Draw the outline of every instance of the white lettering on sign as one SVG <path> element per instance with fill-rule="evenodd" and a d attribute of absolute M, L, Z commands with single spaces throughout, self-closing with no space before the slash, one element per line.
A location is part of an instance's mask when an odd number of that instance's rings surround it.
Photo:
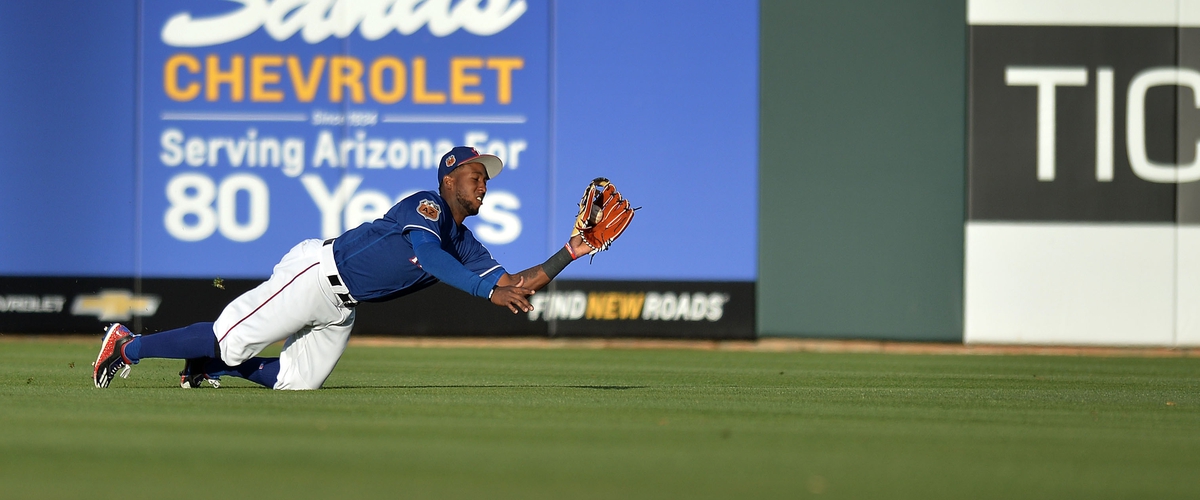
<path fill-rule="evenodd" d="M 395 204 L 414 193 L 410 190 L 394 197 L 376 189 L 360 189 L 363 182 L 363 176 L 349 174 L 341 177 L 340 183 L 331 187 L 317 174 L 304 174 L 300 179 L 321 214 L 321 238 L 334 238 L 348 230 L 381 217 Z M 519 237 L 524 227 L 517 211 L 521 205 L 520 199 L 513 193 L 501 190 L 492 190 L 487 193 L 478 215 L 481 220 L 473 230 L 477 238 L 485 244 L 501 245 L 511 243 Z"/>
<path fill-rule="evenodd" d="M 531 321 L 541 319 L 546 321 L 553 320 L 577 320 L 583 318 L 587 308 L 587 295 L 579 290 L 570 292 L 550 292 L 537 294 L 529 298 L 534 309 L 527 314 Z"/>
<path fill-rule="evenodd" d="M 269 136 L 259 137 L 256 129 L 252 128 L 248 129 L 244 137 L 220 136 L 207 138 L 196 136 L 185 137 L 184 133 L 176 128 L 167 128 L 160 136 L 161 151 L 159 157 L 162 164 L 168 167 L 174 167 L 185 164 L 191 167 L 207 166 L 211 167 L 224 163 L 235 168 L 273 167 L 277 168 L 282 167 L 282 172 L 289 177 L 298 177 L 304 171 L 304 142 L 302 138 L 289 137 L 282 140 Z M 226 154 L 221 154 L 222 148 Z"/>
<path fill-rule="evenodd" d="M 1114 70 L 1110 67 L 1098 67 L 1096 73 L 1096 180 L 1102 182 L 1113 182 L 1114 169 L 1113 164 L 1113 152 L 1114 104 L 1113 100 L 1114 84 Z"/>
<path fill-rule="evenodd" d="M 483 223 L 477 224 L 474 231 L 479 240 L 494 244 L 506 244 L 515 241 L 520 235 L 522 231 L 522 222 L 516 212 L 521 206 L 519 198 L 514 193 L 498 190 L 494 190 L 487 193 L 478 214 Z"/>
<path fill-rule="evenodd" d="M 656 320 L 673 321 L 680 320 L 693 321 L 706 320 L 712 322 L 722 319 L 724 306 L 731 298 L 727 294 L 717 293 L 706 294 L 701 292 L 691 294 L 685 293 L 675 294 L 671 292 L 657 293 L 651 292 L 646 294 L 642 318 L 646 320 Z"/>
<path fill-rule="evenodd" d="M 1184 183 L 1200 181 L 1200 140 L 1196 144 L 1196 157 L 1188 164 L 1159 163 L 1149 158 L 1146 148 L 1145 121 L 1145 102 L 1148 89 L 1159 86 L 1187 87 L 1192 90 L 1194 98 L 1191 105 L 1200 110 L 1200 72 L 1191 68 L 1169 67 L 1156 67 L 1141 71 L 1133 77 L 1127 90 L 1125 132 L 1127 157 L 1133 173 L 1143 180 L 1159 183 Z M 1086 67 L 1041 67 L 1007 66 L 1005 73 L 1006 85 L 1011 86 L 1037 86 L 1037 179 L 1042 182 L 1053 182 L 1056 176 L 1056 139 L 1058 119 L 1056 108 L 1056 88 L 1067 86 L 1084 86 L 1088 84 L 1088 71 Z M 1096 153 L 1095 177 L 1098 182 L 1112 182 L 1114 175 L 1113 159 L 1114 143 L 1114 69 L 1110 67 L 1097 67 L 1096 72 Z"/>
<path fill-rule="evenodd" d="M 56 313 L 62 311 L 65 301 L 65 297 L 58 295 L 43 295 L 45 296 L 12 294 L 5 296 L 0 294 L 0 313 L 4 312 L 23 313 Z"/>
<path fill-rule="evenodd" d="M 363 38 L 370 41 L 378 40 L 394 31 L 407 36 L 426 26 L 434 36 L 445 37 L 460 29 L 479 36 L 490 36 L 506 29 L 527 11 L 526 0 L 489 0 L 481 7 L 482 0 L 461 0 L 452 6 L 451 0 L 428 0 L 421 2 L 410 0 L 245 0 L 229 0 L 243 5 L 240 9 L 210 17 L 193 17 L 188 11 L 172 16 L 164 25 L 160 38 L 168 45 L 178 47 L 199 47 L 216 45 L 241 39 L 262 28 L 275 40 L 284 41 L 299 32 L 304 41 L 310 44 L 318 43 L 332 36 L 343 38 L 358 29 Z"/>
<path fill-rule="evenodd" d="M 488 140 L 488 134 L 483 131 L 469 131 L 465 134 L 464 145 L 475 148 L 481 153 L 495 155 L 502 159 L 506 169 L 515 169 L 519 167 L 520 153 L 528 148 L 527 141 L 519 139 L 507 142 L 498 139 Z"/>
<path fill-rule="evenodd" d="M 269 191 L 265 182 L 255 175 L 243 173 L 229 175 L 217 185 L 209 176 L 200 173 L 188 172 L 174 176 L 166 185 L 166 196 L 170 204 L 163 217 L 164 227 L 170 235 L 181 241 L 192 242 L 206 239 L 219 229 L 221 234 L 232 241 L 247 242 L 256 240 L 265 233 L 269 225 Z M 244 192 L 249 203 L 247 220 L 244 224 L 237 219 L 239 192 Z"/>
<path fill-rule="evenodd" d="M 1037 177 L 1039 181 L 1053 181 L 1055 177 L 1056 97 L 1056 86 L 1083 86 L 1087 84 L 1088 77 L 1086 68 L 1067 67 L 1010 67 L 1006 69 L 1006 84 L 1010 86 L 1036 86 L 1038 90 L 1037 107 L 1038 111 L 1037 130 Z"/>
<path fill-rule="evenodd" d="M 1129 85 L 1127 99 L 1127 119 L 1126 140 L 1129 162 L 1134 173 L 1145 180 L 1161 183 L 1182 183 L 1200 180 L 1200 141 L 1196 146 L 1197 153 L 1191 164 L 1181 165 L 1154 162 L 1147 155 L 1145 141 L 1145 96 L 1149 88 L 1157 86 L 1178 86 L 1191 88 L 1194 97 L 1193 105 L 1200 110 L 1200 73 L 1190 68 L 1160 67 L 1145 70 L 1137 74 Z"/>
<path fill-rule="evenodd" d="M 325 239 L 339 236 L 343 232 L 341 217 L 343 209 L 362 181 L 362 176 L 347 175 L 342 178 L 341 182 L 334 190 L 330 190 L 320 176 L 313 174 L 306 174 L 301 177 L 301 181 L 321 213 L 321 237 Z"/>
<path fill-rule="evenodd" d="M 611 291 L 558 291 L 554 292 L 540 292 L 529 299 L 534 308 L 528 315 L 529 321 L 572 320 L 627 320 L 696 321 L 718 322 L 723 318 L 725 305 L 732 299 L 729 294 L 718 292 L 635 292 Z"/>

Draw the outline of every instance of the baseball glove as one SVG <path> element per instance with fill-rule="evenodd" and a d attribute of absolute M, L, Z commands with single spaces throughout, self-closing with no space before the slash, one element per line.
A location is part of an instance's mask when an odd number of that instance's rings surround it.
<path fill-rule="evenodd" d="M 629 203 L 606 178 L 599 177 L 589 183 L 579 204 L 579 210 L 571 236 L 581 235 L 586 244 L 592 248 L 591 255 L 606 249 L 623 233 L 630 223 L 637 208 L 632 208 Z"/>

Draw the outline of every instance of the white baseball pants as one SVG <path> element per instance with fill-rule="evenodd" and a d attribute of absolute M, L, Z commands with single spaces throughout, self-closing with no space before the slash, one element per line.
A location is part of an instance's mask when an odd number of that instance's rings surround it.
<path fill-rule="evenodd" d="M 265 282 L 245 293 L 226 306 L 213 326 L 218 341 L 222 361 L 231 366 L 236 366 L 257 355 L 270 344 L 286 339 L 280 358 L 280 370 L 274 390 L 307 390 L 320 388 L 336 365 L 348 342 L 355 316 L 353 308 L 345 307 L 334 292 L 328 278 L 328 273 L 338 273 L 332 261 L 332 252 L 322 252 L 322 240 L 310 239 L 298 244 L 290 250 L 274 268 L 272 276 Z"/>

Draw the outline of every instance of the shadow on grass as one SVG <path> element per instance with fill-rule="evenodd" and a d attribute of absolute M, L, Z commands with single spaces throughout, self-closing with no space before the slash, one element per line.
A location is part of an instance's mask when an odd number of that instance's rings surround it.
<path fill-rule="evenodd" d="M 465 384 L 461 385 L 420 385 L 362 386 L 337 386 L 325 387 L 320 390 L 368 389 L 436 389 L 449 388 L 456 389 L 460 388 L 471 389 L 510 388 L 548 388 L 571 389 L 610 390 L 624 390 L 648 388 L 650 386 L 600 385 L 515 385 L 493 384 Z"/>
<path fill-rule="evenodd" d="M 615 385 L 526 385 L 514 384 L 510 385 L 500 384 L 462 384 L 460 385 L 362 385 L 330 386 L 322 387 L 317 391 L 367 389 L 395 389 L 400 390 L 411 389 L 483 389 L 506 388 L 574 389 L 603 390 L 620 390 L 643 389 L 651 387 L 642 385 L 635 386 Z M 214 391 L 272 390 L 265 387 L 249 385 L 223 386 L 218 389 L 207 388 L 197 388 L 206 392 Z M 158 391 L 164 387 L 114 387 L 110 389 Z"/>

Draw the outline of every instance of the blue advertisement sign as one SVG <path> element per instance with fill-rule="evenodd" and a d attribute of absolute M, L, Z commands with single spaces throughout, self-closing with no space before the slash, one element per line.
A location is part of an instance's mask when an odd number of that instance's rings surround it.
<path fill-rule="evenodd" d="M 434 164 L 451 145 L 467 144 L 504 158 L 508 168 L 491 183 L 482 212 L 466 222 L 498 260 L 514 272 L 540 263 L 567 239 L 583 187 L 596 176 L 606 176 L 642 210 L 612 250 L 563 270 L 564 280 L 754 281 L 757 277 L 758 2 L 488 0 L 111 0 L 103 2 L 0 2 L 0 85 L 9 97 L 0 106 L 0 276 L 204 279 L 267 277 L 278 258 L 301 239 L 331 237 L 375 216 L 408 192 L 437 188 Z M 794 168 L 817 168 L 798 160 Z"/>
<path fill-rule="evenodd" d="M 437 161 L 454 145 L 467 145 L 502 158 L 507 168 L 491 182 L 480 214 L 466 224 L 493 253 L 542 255 L 548 247 L 549 151 L 550 13 L 545 3 L 520 0 L 462 1 L 235 0 L 182 0 L 143 2 L 140 78 L 140 274 L 149 277 L 262 277 L 288 248 L 305 238 L 330 238 L 386 212 L 396 201 L 416 191 L 437 189 Z"/>

